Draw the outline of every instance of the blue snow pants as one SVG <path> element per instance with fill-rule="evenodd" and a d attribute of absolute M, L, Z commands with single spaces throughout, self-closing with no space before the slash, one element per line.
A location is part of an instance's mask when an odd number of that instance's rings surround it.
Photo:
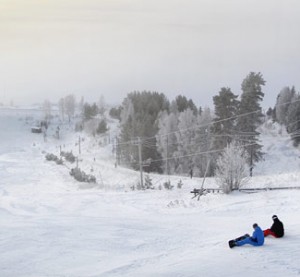
<path fill-rule="evenodd" d="M 250 238 L 252 237 L 248 237 L 243 240 L 239 241 L 236 242 L 237 247 L 238 246 L 241 246 L 247 244 L 249 244 L 255 246 L 260 246 L 263 244 L 259 244 L 255 241 Z"/>

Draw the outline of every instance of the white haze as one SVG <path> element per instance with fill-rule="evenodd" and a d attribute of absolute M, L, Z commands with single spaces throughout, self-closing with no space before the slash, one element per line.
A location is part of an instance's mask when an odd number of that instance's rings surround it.
<path fill-rule="evenodd" d="M 250 71 L 261 72 L 267 82 L 265 89 L 264 107 L 273 106 L 277 95 L 282 87 L 286 85 L 300 87 L 298 75 L 300 64 L 299 48 L 300 2 L 295 0 L 260 1 L 216 0 L 200 0 L 196 1 L 170 0 L 161 1 L 129 0 L 102 1 L 90 0 L 48 0 L 44 1 L 30 0 L 0 0 L 0 102 L 8 102 L 13 99 L 16 104 L 40 102 L 46 99 L 56 101 L 61 97 L 71 93 L 90 101 L 98 100 L 102 94 L 109 103 L 120 103 L 127 93 L 136 90 L 150 90 L 164 93 L 171 99 L 181 93 L 194 100 L 197 105 L 212 105 L 212 96 L 217 94 L 222 86 L 229 86 L 235 94 L 240 94 L 240 83 Z"/>

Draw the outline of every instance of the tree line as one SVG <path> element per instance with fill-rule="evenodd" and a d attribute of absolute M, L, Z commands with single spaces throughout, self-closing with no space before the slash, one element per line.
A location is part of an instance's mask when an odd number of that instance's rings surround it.
<path fill-rule="evenodd" d="M 270 108 L 265 115 L 262 111 L 261 105 L 264 95 L 263 88 L 266 82 L 261 73 L 250 72 L 242 81 L 240 94 L 234 94 L 229 87 L 222 87 L 213 98 L 214 110 L 207 107 L 197 107 L 192 99 L 188 99 L 183 95 L 179 95 L 171 102 L 163 93 L 148 91 L 135 91 L 128 94 L 119 107 L 109 109 L 110 116 L 119 120 L 120 124 L 120 133 L 116 141 L 116 148 L 117 160 L 119 164 L 138 170 L 142 161 L 143 171 L 170 174 L 188 174 L 192 176 L 213 176 L 217 174 L 222 166 L 228 167 L 225 159 L 223 166 L 220 159 L 226 150 L 230 153 L 239 153 L 244 159 L 248 169 L 248 175 L 251 176 L 257 162 L 263 158 L 262 146 L 258 139 L 259 135 L 258 128 L 262 123 L 266 116 L 284 126 L 293 139 L 295 146 L 300 144 L 300 97 L 294 87 L 285 87 L 279 92 L 274 108 Z M 80 125 L 79 132 L 85 126 L 92 130 L 93 134 L 104 134 L 108 129 L 105 114 L 106 106 L 102 96 L 98 103 L 91 104 L 84 102 L 83 98 L 77 103 L 80 113 Z M 60 99 L 58 105 L 61 118 L 67 117 L 69 122 L 74 114 L 76 101 L 72 94 Z M 49 111 L 49 104 L 46 100 L 44 104 L 45 111 Z"/>
<path fill-rule="evenodd" d="M 263 117 L 261 105 L 264 95 L 262 88 L 265 84 L 262 74 L 251 72 L 244 79 L 241 86 L 242 91 L 240 97 L 232 92 L 230 88 L 222 87 L 217 95 L 213 97 L 214 111 L 208 108 L 196 107 L 193 100 L 181 95 L 177 96 L 174 101 L 169 101 L 162 93 L 144 91 L 129 93 L 119 109 L 120 113 L 121 133 L 119 139 L 119 159 L 122 163 L 135 169 L 139 166 L 139 156 L 136 138 L 141 138 L 144 171 L 172 174 L 191 174 L 197 176 L 204 176 L 205 172 L 210 176 L 214 175 L 218 158 L 224 149 L 233 141 L 239 142 L 246 150 L 251 174 L 256 162 L 262 158 L 263 154 L 258 139 L 257 127 L 262 123 Z"/>

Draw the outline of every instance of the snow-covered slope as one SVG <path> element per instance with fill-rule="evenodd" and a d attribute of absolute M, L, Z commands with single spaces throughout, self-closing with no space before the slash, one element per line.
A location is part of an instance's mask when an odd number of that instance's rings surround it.
<path fill-rule="evenodd" d="M 18 110 L 19 115 L 15 117 L 15 111 L 0 110 L 0 126 L 2 133 L 0 140 L 0 276 L 7 277 L 24 276 L 28 277 L 61 276 L 67 277 L 138 276 L 267 276 L 300 276 L 299 258 L 300 230 L 299 200 L 300 190 L 270 191 L 248 194 L 237 192 L 229 195 L 211 194 L 202 197 L 199 201 L 192 199 L 189 192 L 192 188 L 201 186 L 201 179 L 182 177 L 184 185 L 182 189 L 141 191 L 132 191 L 128 188 L 139 179 L 139 173 L 123 168 L 115 168 L 111 146 L 99 147 L 99 140 L 81 134 L 84 138 L 79 164 L 88 173 L 92 172 L 97 177 L 98 185 L 90 187 L 76 182 L 69 174 L 70 164 L 59 166 L 44 159 L 45 152 L 59 153 L 59 146 L 76 154 L 78 134 L 69 133 L 66 125 L 61 132 L 62 139 L 58 141 L 50 134 L 55 132 L 55 125 L 49 132 L 47 142 L 42 141 L 44 136 L 30 133 L 29 116 L 27 125 L 25 120 L 18 120 L 29 113 L 37 117 L 40 112 L 22 111 Z M 294 149 L 287 135 L 280 135 L 277 129 L 265 128 L 261 138 L 266 154 L 265 160 L 256 166 L 250 186 L 261 187 L 267 186 L 298 185 L 299 157 L 298 150 Z M 258 248 L 247 246 L 232 249 L 228 249 L 227 240 L 251 231 L 252 225 L 255 221 L 264 229 L 272 224 L 271 216 L 276 213 L 285 224 L 286 235 L 283 239 L 266 238 L 265 246 Z M 156 185 L 163 181 L 168 177 L 151 175 Z M 214 180 L 208 179 L 205 185 L 214 186 Z M 175 184 L 181 178 L 170 177 Z"/>

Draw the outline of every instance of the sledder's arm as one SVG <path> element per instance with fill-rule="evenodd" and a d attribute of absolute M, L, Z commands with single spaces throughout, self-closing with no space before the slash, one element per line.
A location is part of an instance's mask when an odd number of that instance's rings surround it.
<path fill-rule="evenodd" d="M 252 235 L 252 237 L 250 237 L 251 240 L 255 242 L 257 242 L 257 234 L 256 230 L 255 230 Z"/>

